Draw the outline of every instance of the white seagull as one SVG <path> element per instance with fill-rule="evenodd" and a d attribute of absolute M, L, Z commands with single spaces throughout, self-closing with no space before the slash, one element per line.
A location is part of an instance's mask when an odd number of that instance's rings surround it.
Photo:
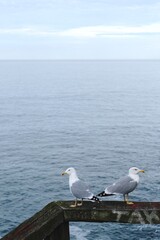
<path fill-rule="evenodd" d="M 129 169 L 129 174 L 126 176 L 122 178 L 121 178 L 117 181 L 111 185 L 106 188 L 105 190 L 97 195 L 98 196 L 102 197 L 114 195 L 121 194 L 124 196 L 124 201 L 128 204 L 133 204 L 133 202 L 130 202 L 128 199 L 128 194 L 134 190 L 137 186 L 139 182 L 139 177 L 138 173 L 143 172 L 144 174 L 144 170 L 142 170 L 136 167 L 133 167 Z"/>
<path fill-rule="evenodd" d="M 99 202 L 99 199 L 95 196 L 94 195 L 89 188 L 87 184 L 78 178 L 76 171 L 73 167 L 69 167 L 71 168 L 65 169 L 67 170 L 63 172 L 62 175 L 67 174 L 69 175 L 69 187 L 71 192 L 76 199 L 75 200 L 75 204 L 73 205 L 70 206 L 72 207 L 81 206 L 83 202 L 83 199 L 87 199 Z M 82 200 L 81 203 L 77 203 L 77 199 L 81 199 Z"/>

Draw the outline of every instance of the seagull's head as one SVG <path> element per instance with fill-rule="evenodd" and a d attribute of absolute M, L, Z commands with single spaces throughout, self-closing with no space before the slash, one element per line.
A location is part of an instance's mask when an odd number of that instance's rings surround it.
<path fill-rule="evenodd" d="M 70 175 L 77 172 L 76 171 L 73 167 L 69 167 L 71 168 L 67 168 L 62 174 L 63 175 L 67 174 Z"/>
<path fill-rule="evenodd" d="M 129 174 L 139 174 L 137 173 L 143 172 L 144 174 L 145 171 L 136 167 L 131 167 L 129 170 Z"/>

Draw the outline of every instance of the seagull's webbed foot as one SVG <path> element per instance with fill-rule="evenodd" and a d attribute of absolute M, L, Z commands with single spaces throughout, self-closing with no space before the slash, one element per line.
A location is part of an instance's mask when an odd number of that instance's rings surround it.
<path fill-rule="evenodd" d="M 70 207 L 74 207 L 78 206 L 77 201 L 78 200 L 75 200 L 75 204 L 71 205 L 70 206 Z"/>
<path fill-rule="evenodd" d="M 126 204 L 130 205 L 134 204 L 134 203 L 130 201 L 126 201 Z"/>
<path fill-rule="evenodd" d="M 72 205 L 69 206 L 71 207 L 76 207 L 78 205 L 74 204 Z"/>
<path fill-rule="evenodd" d="M 77 203 L 77 206 L 82 206 L 83 202 L 83 198 L 82 201 L 79 203 Z"/>
<path fill-rule="evenodd" d="M 77 199 L 75 200 L 75 204 L 69 206 L 72 207 L 82 206 L 83 202 L 83 199 L 82 201 L 78 203 Z"/>
<path fill-rule="evenodd" d="M 83 203 L 81 202 L 82 203 L 78 203 L 77 206 L 82 206 Z"/>
<path fill-rule="evenodd" d="M 126 204 L 130 205 L 134 204 L 134 203 L 128 200 L 128 194 L 124 195 L 124 200 L 126 203 Z"/>

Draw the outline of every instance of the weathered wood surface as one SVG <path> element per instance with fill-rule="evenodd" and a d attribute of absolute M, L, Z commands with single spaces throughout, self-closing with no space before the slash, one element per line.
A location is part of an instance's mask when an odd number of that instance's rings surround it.
<path fill-rule="evenodd" d="M 117 201 L 103 201 L 99 203 L 93 202 L 85 201 L 81 207 L 71 208 L 70 205 L 74 203 L 71 201 L 61 201 L 57 202 L 53 202 L 49 204 L 43 209 L 32 217 L 24 222 L 20 225 L 14 230 L 1 239 L 4 240 L 69 240 L 69 222 L 72 221 L 100 222 L 112 222 L 138 224 L 160 224 L 160 202 L 136 202 L 132 205 L 127 205 L 126 203 Z"/>
<path fill-rule="evenodd" d="M 64 221 L 64 213 L 62 208 L 58 206 L 55 202 L 49 204 L 43 209 L 32 217 L 24 222 L 20 225 L 14 230 L 12 231 L 4 237 L 1 239 L 6 240 L 54 240 L 58 240 L 57 235 L 57 229 L 60 228 L 59 235 L 59 240 L 67 240 L 70 238 L 67 239 L 67 235 L 66 233 L 66 237 L 64 237 L 63 226 L 65 229 L 65 231 L 69 235 L 69 226 L 67 230 L 66 225 L 63 225 Z"/>
<path fill-rule="evenodd" d="M 84 202 L 82 207 L 78 207 L 74 208 L 69 207 L 72 202 L 73 205 L 73 202 L 64 201 L 62 202 L 57 202 L 57 203 L 64 211 L 64 217 L 66 221 L 75 221 L 98 222 L 113 222 L 139 224 L 160 224 L 160 202 L 135 202 L 131 205 L 127 205 L 126 203 L 118 201 L 103 201 L 99 203 L 88 202 Z"/>

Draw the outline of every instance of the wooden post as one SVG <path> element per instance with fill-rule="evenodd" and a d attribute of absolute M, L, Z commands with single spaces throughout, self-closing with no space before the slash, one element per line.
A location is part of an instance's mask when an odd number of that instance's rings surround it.
<path fill-rule="evenodd" d="M 74 203 L 70 201 L 60 201 L 58 202 L 54 202 L 49 204 L 43 209 L 32 217 L 24 222 L 15 229 L 2 238 L 2 240 L 69 240 L 69 222 L 72 221 L 97 222 L 112 222 L 137 224 L 160 224 L 160 202 L 136 202 L 132 205 L 128 205 L 124 202 L 114 201 L 111 202 L 107 201 L 103 201 L 99 203 L 95 202 L 85 201 L 81 207 L 73 208 L 69 206 Z"/>
<path fill-rule="evenodd" d="M 71 239 L 69 237 L 69 222 L 64 222 L 61 224 L 55 229 L 54 230 L 51 234 L 51 235 L 44 239 L 45 240 L 67 240 Z"/>
<path fill-rule="evenodd" d="M 54 202 L 49 204 L 39 212 L 37 213 L 32 217 L 24 222 L 20 225 L 14 230 L 12 231 L 4 237 L 1 239 L 6 240 L 62 240 L 69 240 L 69 223 L 66 222 L 64 218 L 64 212 L 61 207 L 60 207 Z"/>

